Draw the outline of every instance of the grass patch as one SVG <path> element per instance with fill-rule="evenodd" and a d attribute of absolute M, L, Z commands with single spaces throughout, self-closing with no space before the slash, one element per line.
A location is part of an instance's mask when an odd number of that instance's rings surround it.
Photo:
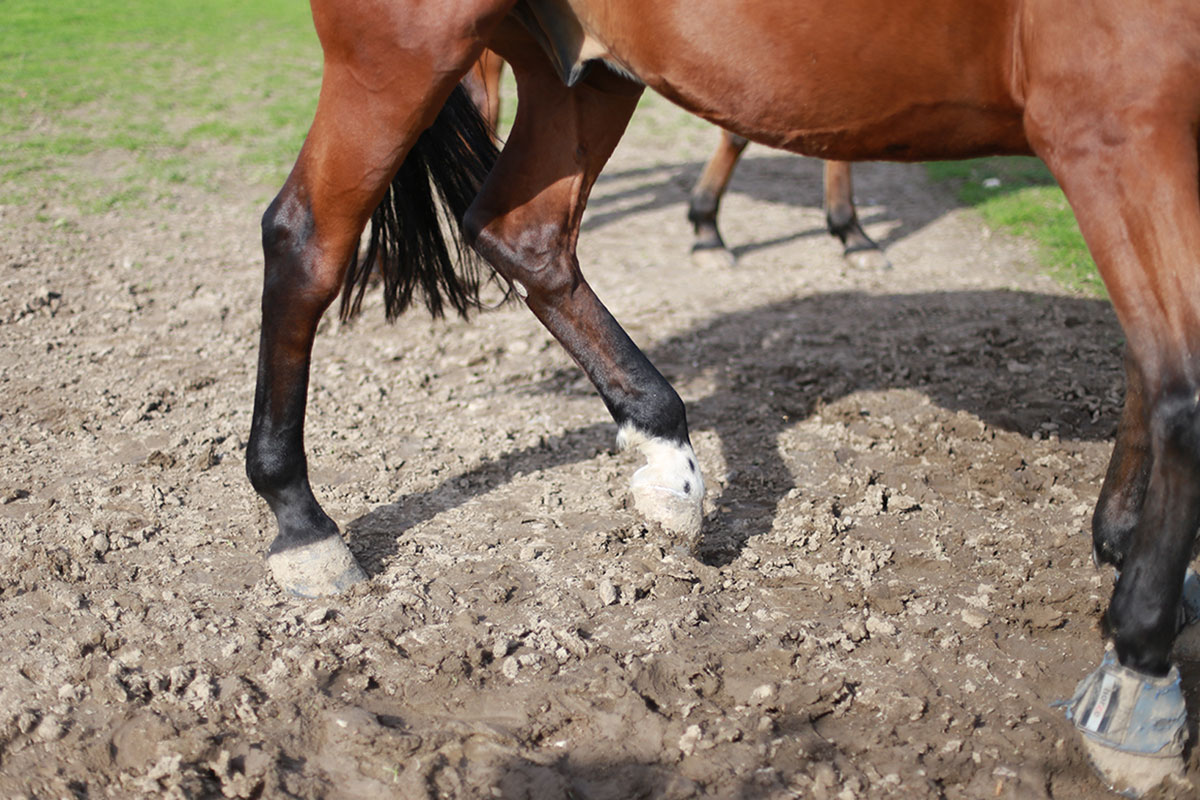
<path fill-rule="evenodd" d="M 1050 275 L 1064 285 L 1097 297 L 1106 297 L 1106 292 L 1066 199 L 1049 170 L 1039 159 L 1026 157 L 976 159 L 954 162 L 937 162 L 926 165 L 932 179 L 954 184 L 960 200 L 978 210 L 988 225 L 1028 237 L 1037 243 L 1039 259 Z"/>
<path fill-rule="evenodd" d="M 183 183 L 208 188 L 222 183 L 222 176 L 244 183 L 279 185 L 293 160 L 313 115 L 320 75 L 320 53 L 307 4 L 281 0 L 183 2 L 176 0 L 77 0 L 70 5 L 34 0 L 3 0 L 4 24 L 0 26 L 0 203 L 21 203 L 71 189 L 70 202 L 85 211 L 155 202 Z"/>

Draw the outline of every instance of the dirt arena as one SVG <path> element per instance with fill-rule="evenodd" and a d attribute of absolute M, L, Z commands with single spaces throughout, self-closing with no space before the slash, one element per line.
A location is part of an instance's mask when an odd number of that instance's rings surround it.
<path fill-rule="evenodd" d="M 62 201 L 0 209 L 0 701 L 0 796 L 7 798 L 681 798 L 1062 798 L 1103 796 L 1056 702 L 1101 658 L 1097 621 L 1113 577 L 1092 567 L 1087 531 L 1120 407 L 1122 337 L 1106 302 L 1074 296 L 1035 273 L 1029 247 L 988 230 L 917 166 L 864 165 L 854 174 L 861 215 L 896 267 L 888 273 L 850 270 L 823 229 L 819 163 L 751 148 L 722 211 L 724 233 L 741 258 L 735 269 L 690 264 L 684 201 L 716 134 L 655 102 L 640 115 L 594 192 L 580 248 L 585 271 L 600 296 L 682 394 L 709 489 L 700 557 L 677 551 L 626 508 L 633 456 L 614 452 L 615 426 L 589 384 L 523 306 L 504 306 L 467 321 L 432 321 L 421 311 L 387 326 L 377 296 L 351 325 L 325 321 L 314 356 L 307 439 L 314 486 L 372 579 L 344 597 L 301 602 L 274 587 L 261 560 L 275 523 L 243 477 L 258 336 L 261 271 L 257 223 L 270 190 L 228 182 L 223 197 L 185 190 L 176 206 L 84 217 Z M 1195 786 L 1179 786 L 1157 797 L 1195 797 Z"/>

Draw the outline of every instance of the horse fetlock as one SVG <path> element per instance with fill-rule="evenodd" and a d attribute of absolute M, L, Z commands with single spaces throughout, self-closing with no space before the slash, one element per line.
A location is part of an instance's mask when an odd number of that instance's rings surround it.
<path fill-rule="evenodd" d="M 1079 733 L 1089 760 L 1102 778 L 1113 790 L 1131 797 L 1139 797 L 1169 777 L 1182 776 L 1184 765 L 1182 753 L 1188 737 L 1186 711 L 1178 669 L 1172 667 L 1166 676 L 1158 677 L 1118 664 L 1115 651 L 1109 650 L 1100 666 L 1078 684 L 1074 696 L 1065 704 L 1067 716 Z"/>
<path fill-rule="evenodd" d="M 342 593 L 367 577 L 352 553 L 339 536 L 335 535 L 323 539 L 270 554 L 267 559 L 268 566 L 277 584 L 284 590 L 299 597 L 314 598 Z"/>
<path fill-rule="evenodd" d="M 719 209 L 720 197 L 715 191 L 704 190 L 693 193 L 690 198 L 687 216 L 688 221 L 699 231 L 701 227 L 715 227 L 716 217 Z"/>
<path fill-rule="evenodd" d="M 633 446 L 647 459 L 647 463 L 635 472 L 630 486 L 635 510 L 649 521 L 660 524 L 666 531 L 681 538 L 684 546 L 693 550 L 698 543 L 702 522 L 702 510 L 705 486 L 693 449 L 687 441 L 678 442 L 658 437 L 649 437 L 630 427 L 623 427 L 618 437 L 618 445 L 623 448 Z"/>

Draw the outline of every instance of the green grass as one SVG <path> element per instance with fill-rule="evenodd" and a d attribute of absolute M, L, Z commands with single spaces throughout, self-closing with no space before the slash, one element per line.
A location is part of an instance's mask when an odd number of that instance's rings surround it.
<path fill-rule="evenodd" d="M 1047 167 L 1037 158 L 978 158 L 957 162 L 937 162 L 926 165 L 932 179 L 954 183 L 960 200 L 976 208 L 986 223 L 996 228 L 1027 236 L 1037 244 L 1039 258 L 1049 274 L 1068 287 L 1099 297 L 1107 295 L 1065 197 Z"/>
<path fill-rule="evenodd" d="M 0 204 L 38 200 L 68 201 L 87 211 L 170 200 L 172 188 L 186 183 L 209 189 L 230 180 L 258 185 L 279 184 L 294 158 L 311 118 L 320 78 L 320 53 L 307 4 L 286 0 L 207 0 L 198 4 L 167 0 L 76 0 L 69 4 L 56 0 L 0 0 Z"/>

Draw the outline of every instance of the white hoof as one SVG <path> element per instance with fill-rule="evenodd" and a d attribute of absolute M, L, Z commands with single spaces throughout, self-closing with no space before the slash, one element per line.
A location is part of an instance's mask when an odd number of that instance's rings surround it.
<path fill-rule="evenodd" d="M 845 259 L 849 265 L 858 270 L 879 272 L 891 270 L 893 266 L 882 250 L 871 248 L 856 250 L 846 254 Z"/>
<path fill-rule="evenodd" d="M 313 543 L 268 555 L 267 563 L 276 582 L 284 590 L 299 597 L 310 598 L 339 594 L 367 577 L 346 545 L 337 535 Z"/>
<path fill-rule="evenodd" d="M 689 550 L 694 550 L 699 543 L 702 524 L 702 501 L 673 489 L 651 483 L 645 483 L 641 485 L 631 485 L 631 493 L 635 510 L 648 521 L 659 524 L 667 531 L 679 537 L 679 543 Z"/>
<path fill-rule="evenodd" d="M 725 248 L 711 247 L 694 249 L 691 252 L 691 260 L 695 266 L 703 269 L 722 270 L 729 269 L 735 266 L 736 258 L 732 252 Z"/>
<path fill-rule="evenodd" d="M 699 542 L 703 514 L 702 510 L 705 486 L 694 452 L 689 444 L 647 437 L 628 427 L 620 432 L 617 443 L 623 447 L 634 445 L 647 459 L 647 463 L 635 472 L 630 485 L 634 509 L 648 521 L 659 524 L 669 533 L 679 538 L 682 545 L 692 551 Z"/>
<path fill-rule="evenodd" d="M 1074 696 L 1067 704 L 1067 715 L 1081 735 L 1086 754 L 1096 771 L 1110 788 L 1128 797 L 1140 797 L 1170 776 L 1182 777 L 1184 769 L 1182 752 L 1187 739 L 1186 712 L 1178 670 L 1173 667 L 1166 677 L 1156 677 L 1120 665 L 1110 649 L 1099 668 L 1079 682 Z"/>

